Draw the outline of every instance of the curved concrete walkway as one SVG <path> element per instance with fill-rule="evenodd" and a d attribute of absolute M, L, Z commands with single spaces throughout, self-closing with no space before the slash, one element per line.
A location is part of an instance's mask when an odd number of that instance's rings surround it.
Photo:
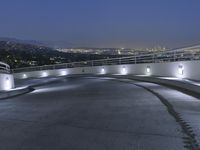
<path fill-rule="evenodd" d="M 133 84 L 113 81 L 112 79 L 85 77 L 75 77 L 73 78 L 66 78 L 48 85 L 37 87 L 36 90 L 28 94 L 0 101 L 0 146 L 2 150 L 63 150 L 151 150 L 183 150 L 185 145 L 184 138 L 188 136 L 183 132 L 181 127 L 177 121 L 169 113 L 166 107 L 160 100 L 160 99 L 150 92 Z"/>

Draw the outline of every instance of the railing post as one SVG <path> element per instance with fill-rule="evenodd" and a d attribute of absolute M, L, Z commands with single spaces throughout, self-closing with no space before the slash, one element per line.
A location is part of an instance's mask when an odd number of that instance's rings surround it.
<path fill-rule="evenodd" d="M 109 65 L 107 63 L 107 58 L 105 61 L 105 65 Z"/>
<path fill-rule="evenodd" d="M 121 58 L 119 58 L 119 65 L 121 65 Z"/>
<path fill-rule="evenodd" d="M 153 52 L 152 57 L 152 63 L 155 63 L 155 54 Z"/>
<path fill-rule="evenodd" d="M 176 51 L 174 51 L 173 56 L 173 60 L 176 61 Z"/>
<path fill-rule="evenodd" d="M 135 55 L 135 65 L 137 62 L 137 57 Z"/>

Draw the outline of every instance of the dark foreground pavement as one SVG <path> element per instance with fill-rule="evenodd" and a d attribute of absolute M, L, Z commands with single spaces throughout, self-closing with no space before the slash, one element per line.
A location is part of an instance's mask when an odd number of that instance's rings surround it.
<path fill-rule="evenodd" d="M 100 78 L 89 78 L 85 77 L 81 78 L 76 78 L 65 79 L 48 85 L 39 87 L 34 91 L 28 94 L 5 100 L 0 101 L 0 150 L 181 150 L 185 149 L 183 139 L 185 135 L 182 132 L 181 128 L 174 118 L 169 114 L 166 108 L 156 96 L 142 88 L 134 85 L 110 80 L 104 80 Z"/>

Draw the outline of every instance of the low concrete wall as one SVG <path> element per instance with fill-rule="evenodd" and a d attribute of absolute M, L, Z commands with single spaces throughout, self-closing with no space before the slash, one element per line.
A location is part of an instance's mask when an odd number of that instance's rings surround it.
<path fill-rule="evenodd" d="M 26 88 L 11 90 L 12 91 L 1 92 L 0 95 L 0 100 L 9 98 L 17 96 L 30 92 L 34 90 L 32 87 L 24 87 Z"/>
<path fill-rule="evenodd" d="M 124 65 L 114 65 L 106 66 L 86 67 L 75 68 L 59 69 L 55 70 L 35 71 L 31 72 L 19 73 L 14 74 L 15 79 L 16 78 L 22 78 L 37 77 L 58 76 L 62 76 L 70 74 L 123 74 L 125 75 L 130 74 L 137 75 L 158 76 L 175 77 L 182 78 L 186 78 L 196 80 L 200 80 L 200 68 L 199 70 L 200 65 L 200 61 L 180 61 L 182 62 L 156 63 L 151 63 Z"/>
<path fill-rule="evenodd" d="M 12 74 L 0 73 L 0 91 L 8 90 L 14 88 L 15 84 L 14 86 L 14 79 Z"/>

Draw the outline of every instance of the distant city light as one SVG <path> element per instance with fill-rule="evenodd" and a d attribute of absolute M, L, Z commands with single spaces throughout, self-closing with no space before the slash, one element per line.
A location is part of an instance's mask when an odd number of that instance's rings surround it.
<path fill-rule="evenodd" d="M 158 46 L 158 47 L 143 49 L 145 48 L 136 48 L 138 49 L 130 48 L 122 48 L 124 47 L 120 48 L 58 48 L 57 51 L 68 53 L 75 53 L 88 54 L 105 55 L 134 55 L 138 54 L 136 55 L 143 54 L 141 55 L 147 54 L 153 52 L 161 52 L 166 50 L 166 48 L 164 47 Z M 55 60 L 55 58 L 53 58 L 51 59 Z"/>

